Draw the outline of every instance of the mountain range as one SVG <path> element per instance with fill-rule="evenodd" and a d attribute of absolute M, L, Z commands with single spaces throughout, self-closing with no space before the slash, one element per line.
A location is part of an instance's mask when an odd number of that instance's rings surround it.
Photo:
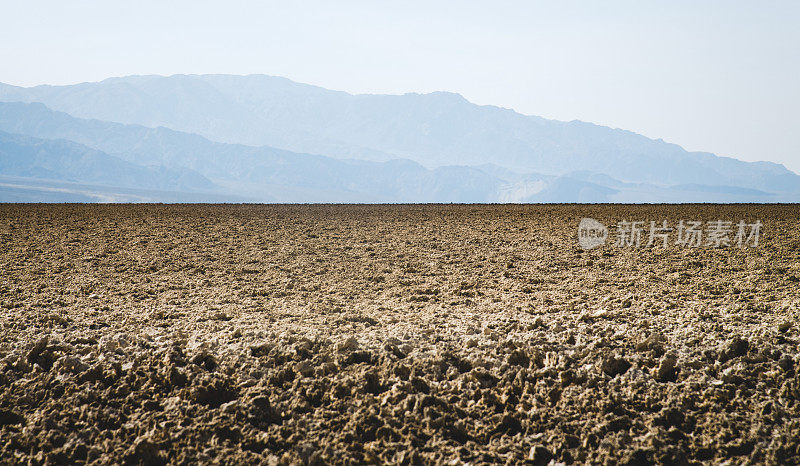
<path fill-rule="evenodd" d="M 353 95 L 270 76 L 176 75 L 172 76 L 132 76 L 66 86 L 21 87 L 0 85 L 0 200 L 24 200 L 28 191 L 32 200 L 41 200 L 42 190 L 57 182 L 61 200 L 69 200 L 70 185 L 76 193 L 103 191 L 97 200 L 276 202 L 800 202 L 800 176 L 773 162 L 745 162 L 708 153 L 686 151 L 679 146 L 629 132 L 577 121 L 563 122 L 519 114 L 510 109 L 472 104 L 458 94 Z"/>

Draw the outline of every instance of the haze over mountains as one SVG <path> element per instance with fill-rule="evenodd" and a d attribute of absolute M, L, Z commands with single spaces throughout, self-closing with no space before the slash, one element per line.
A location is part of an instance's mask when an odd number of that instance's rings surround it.
<path fill-rule="evenodd" d="M 768 162 L 750 163 L 706 153 L 690 153 L 678 146 L 629 132 L 576 121 L 563 122 L 523 115 L 504 108 L 473 105 L 458 94 L 352 95 L 269 76 L 179 75 L 171 76 L 133 76 L 77 85 L 24 88 L 0 84 L 0 199 L 25 200 L 24 185 L 32 200 L 43 200 L 59 182 L 58 200 L 69 200 L 70 182 L 81 186 L 81 197 L 94 189 L 101 193 L 95 200 L 167 200 L 285 202 L 800 202 L 800 177 L 781 165 Z M 139 189 L 133 198 L 127 189 Z"/>

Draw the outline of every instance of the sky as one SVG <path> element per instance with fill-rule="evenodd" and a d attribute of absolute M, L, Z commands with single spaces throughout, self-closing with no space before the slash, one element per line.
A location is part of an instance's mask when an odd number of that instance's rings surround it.
<path fill-rule="evenodd" d="M 263 73 L 353 93 L 458 92 L 472 102 L 512 108 L 521 113 L 568 121 L 575 119 L 632 131 L 680 145 L 691 151 L 705 151 L 750 161 L 770 160 L 800 173 L 800 1 L 677 0 L 529 1 L 336 1 L 147 1 L 33 1 L 4 3 L 0 20 L 0 82 L 17 85 L 68 84 L 134 74 L 224 73 L 233 74 Z"/>

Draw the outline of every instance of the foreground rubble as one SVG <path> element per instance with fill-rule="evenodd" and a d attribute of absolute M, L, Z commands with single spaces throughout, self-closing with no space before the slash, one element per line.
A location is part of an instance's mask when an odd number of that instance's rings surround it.
<path fill-rule="evenodd" d="M 789 463 L 800 461 L 800 377 L 798 373 L 800 245 L 800 207 L 788 206 L 26 206 L 0 205 L 2 275 L 0 279 L 0 461 L 7 463 L 186 464 L 200 462 L 270 464 L 389 463 L 688 463 L 721 462 Z M 575 227 L 585 215 L 612 225 L 614 219 L 759 218 L 764 222 L 763 243 L 755 249 L 718 248 L 619 249 L 610 244 L 587 252 L 577 247 Z"/>

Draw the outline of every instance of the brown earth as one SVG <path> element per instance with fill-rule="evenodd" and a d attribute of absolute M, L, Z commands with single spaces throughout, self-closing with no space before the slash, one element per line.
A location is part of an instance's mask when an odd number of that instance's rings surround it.
<path fill-rule="evenodd" d="M 260 464 L 587 463 L 800 463 L 800 377 L 797 370 L 800 334 L 800 206 L 296 206 L 0 205 L 0 463 Z M 761 220 L 765 225 L 757 248 L 616 248 L 612 243 L 586 252 L 577 246 L 577 224 L 585 216 L 610 225 L 619 220 Z"/>

